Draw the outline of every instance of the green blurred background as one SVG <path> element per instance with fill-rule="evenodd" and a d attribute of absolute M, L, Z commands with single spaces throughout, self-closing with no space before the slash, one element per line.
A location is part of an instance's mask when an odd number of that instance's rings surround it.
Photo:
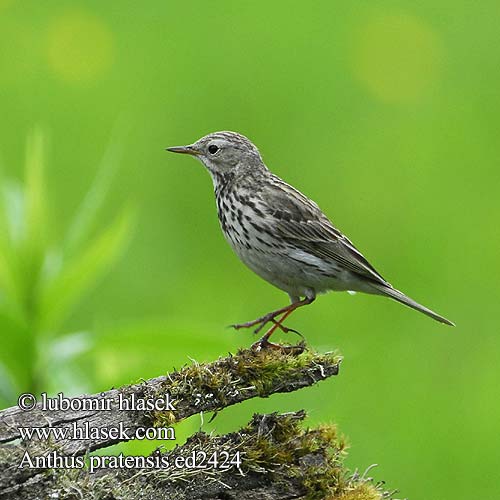
<path fill-rule="evenodd" d="M 295 314 L 289 324 L 306 335 L 308 342 L 318 350 L 340 349 L 345 358 L 340 376 L 310 389 L 226 409 L 202 429 L 226 432 L 247 421 L 253 411 L 308 409 L 310 424 L 335 421 L 351 442 L 348 464 L 354 469 L 380 463 L 370 474 L 400 491 L 399 497 L 437 499 L 497 498 L 498 492 L 500 399 L 498 370 L 499 230 L 500 2 L 487 0 L 478 3 L 443 1 L 333 1 L 302 2 L 58 1 L 0 0 L 0 148 L 2 193 L 0 251 L 0 406 L 14 405 L 19 392 L 28 390 L 73 393 L 98 391 L 164 373 L 193 359 L 204 362 L 253 342 L 250 332 L 234 332 L 224 326 L 249 319 L 287 303 L 286 295 L 262 281 L 238 262 L 219 231 L 210 178 L 196 161 L 164 153 L 165 146 L 189 143 L 211 131 L 227 129 L 245 133 L 258 145 L 269 168 L 314 199 L 391 283 L 458 323 L 454 330 L 390 301 L 363 295 L 331 294 Z M 198 416 L 184 424 L 184 435 L 202 425 Z M 144 444 L 127 446 L 127 452 L 148 451 Z"/>

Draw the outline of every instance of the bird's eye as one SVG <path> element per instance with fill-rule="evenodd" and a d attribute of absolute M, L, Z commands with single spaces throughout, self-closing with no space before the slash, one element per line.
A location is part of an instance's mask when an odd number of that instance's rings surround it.
<path fill-rule="evenodd" d="M 214 154 L 220 149 L 214 144 L 213 144 L 208 147 L 208 150 L 210 154 Z"/>

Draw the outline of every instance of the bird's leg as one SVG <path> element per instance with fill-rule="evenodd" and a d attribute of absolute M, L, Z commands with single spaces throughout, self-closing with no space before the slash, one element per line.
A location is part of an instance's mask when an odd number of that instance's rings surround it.
<path fill-rule="evenodd" d="M 273 319 L 272 321 L 282 332 L 287 333 L 294 333 L 298 335 L 302 338 L 304 338 L 304 336 L 298 331 L 294 329 L 290 328 L 287 327 L 282 324 L 282 322 L 284 318 L 283 318 L 279 320 Z"/>
<path fill-rule="evenodd" d="M 275 332 L 277 328 L 281 328 L 282 329 L 287 328 L 282 325 L 282 323 L 296 308 L 292 309 L 290 309 L 286 312 L 285 313 L 279 321 L 273 320 L 274 324 L 271 327 L 258 342 L 253 345 L 260 345 L 261 347 L 267 344 L 270 344 L 269 339 L 271 335 Z"/>
<path fill-rule="evenodd" d="M 301 343 L 295 346 L 283 345 L 276 344 L 269 341 L 270 336 L 274 333 L 274 331 L 278 328 L 287 333 L 291 331 L 296 333 L 300 333 L 295 330 L 290 329 L 281 324 L 298 306 L 296 308 L 288 310 L 281 318 L 280 320 L 273 319 L 273 325 L 260 340 L 251 345 L 251 349 L 258 352 L 264 349 L 275 349 L 290 354 L 299 354 L 303 352 L 305 344 Z"/>
<path fill-rule="evenodd" d="M 302 300 L 292 303 L 287 309 L 279 320 L 275 320 L 275 316 L 270 319 L 274 323 L 271 327 L 264 335 L 261 339 L 252 345 L 252 349 L 259 351 L 263 348 L 268 348 L 268 347 L 281 349 L 287 351 L 290 349 L 295 349 L 295 347 L 281 346 L 274 344 L 269 341 L 270 336 L 279 328 L 283 331 L 287 332 L 292 331 L 298 333 L 295 330 L 289 329 L 282 324 L 287 317 L 291 315 L 291 313 L 301 306 L 309 304 L 316 298 L 314 297 L 307 297 Z M 258 329 L 262 328 L 262 323 L 261 325 Z"/>
<path fill-rule="evenodd" d="M 232 325 L 234 329 L 248 328 L 257 325 L 259 325 L 255 331 L 256 334 L 263 328 L 265 324 L 275 319 L 279 315 L 284 313 L 283 318 L 278 322 L 280 323 L 292 312 L 296 309 L 300 307 L 311 303 L 315 299 L 314 295 L 313 297 L 307 297 L 301 300 L 292 303 L 287 306 L 280 308 L 254 320 L 245 323 Z"/>
<path fill-rule="evenodd" d="M 263 337 L 252 345 L 252 349 L 259 351 L 268 348 L 280 349 L 286 352 L 303 352 L 303 345 L 295 346 L 282 346 L 269 342 L 269 338 L 276 330 L 278 328 L 287 333 L 291 331 L 297 333 L 297 331 L 283 325 L 283 323 L 288 316 L 296 309 L 311 303 L 316 297 L 313 295 L 292 303 L 288 309 L 279 320 L 272 318 L 274 325 L 265 333 Z"/>
<path fill-rule="evenodd" d="M 283 313 L 285 313 L 296 308 L 294 302 L 292 304 L 271 312 L 263 316 L 251 321 L 244 323 L 231 325 L 234 329 L 248 328 L 257 325 L 259 325 L 255 332 L 258 333 L 263 327 L 267 323 L 272 320 L 277 316 Z"/>

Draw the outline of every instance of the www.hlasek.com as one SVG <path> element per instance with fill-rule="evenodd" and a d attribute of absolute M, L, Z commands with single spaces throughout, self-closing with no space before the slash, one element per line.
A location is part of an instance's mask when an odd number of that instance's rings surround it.
<path fill-rule="evenodd" d="M 52 439 L 57 441 L 68 440 L 109 440 L 128 441 L 133 439 L 142 440 L 176 440 L 174 427 L 139 427 L 132 429 L 124 427 L 123 422 L 119 422 L 117 426 L 105 427 L 93 427 L 89 422 L 85 422 L 82 426 L 78 426 L 77 422 L 71 422 L 68 427 L 18 427 L 21 439 L 26 440 L 38 439 L 39 440 L 47 440 Z"/>
<path fill-rule="evenodd" d="M 149 456 L 127 456 L 122 454 L 110 456 L 64 456 L 65 443 L 69 441 L 82 441 L 86 443 L 82 450 L 88 449 L 92 443 L 94 449 L 121 441 L 138 440 L 175 440 L 175 429 L 171 427 L 146 427 L 133 425 L 133 420 L 129 421 L 130 427 L 117 421 L 115 412 L 114 424 L 106 426 L 96 425 L 87 420 L 79 423 L 71 420 L 59 426 L 31 427 L 18 427 L 19 435 L 25 443 L 33 440 L 50 442 L 59 450 L 33 456 L 28 449 L 24 454 L 17 468 L 48 469 L 59 469 L 88 468 L 90 473 L 101 468 L 126 468 L 167 469 L 171 468 L 204 469 L 228 469 L 234 467 L 241 468 L 241 453 L 237 451 L 218 450 L 208 453 L 202 450 L 190 450 L 185 456 L 178 452 L 174 457 L 156 452 Z M 130 411 L 152 411 L 175 412 L 176 409 L 168 393 L 156 398 L 140 398 L 133 394 L 129 396 L 118 394 L 111 396 L 105 393 L 93 396 L 74 398 L 66 398 L 62 392 L 52 399 L 43 392 L 39 401 L 32 393 L 24 393 L 18 399 L 18 407 L 25 411 L 61 411 L 124 412 L 118 415 L 125 415 Z M 44 421 L 50 422 L 48 418 Z"/>

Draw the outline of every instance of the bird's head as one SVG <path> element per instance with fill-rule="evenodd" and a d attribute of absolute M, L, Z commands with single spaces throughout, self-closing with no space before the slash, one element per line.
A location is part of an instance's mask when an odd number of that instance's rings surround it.
<path fill-rule="evenodd" d="M 168 151 L 177 153 L 188 154 L 193 156 L 200 160 L 212 175 L 224 175 L 231 172 L 236 173 L 242 173 L 251 170 L 266 168 L 263 163 L 259 152 L 256 146 L 248 139 L 244 136 L 235 132 L 224 131 L 209 134 L 201 138 L 192 145 L 172 147 L 167 148 Z"/>

